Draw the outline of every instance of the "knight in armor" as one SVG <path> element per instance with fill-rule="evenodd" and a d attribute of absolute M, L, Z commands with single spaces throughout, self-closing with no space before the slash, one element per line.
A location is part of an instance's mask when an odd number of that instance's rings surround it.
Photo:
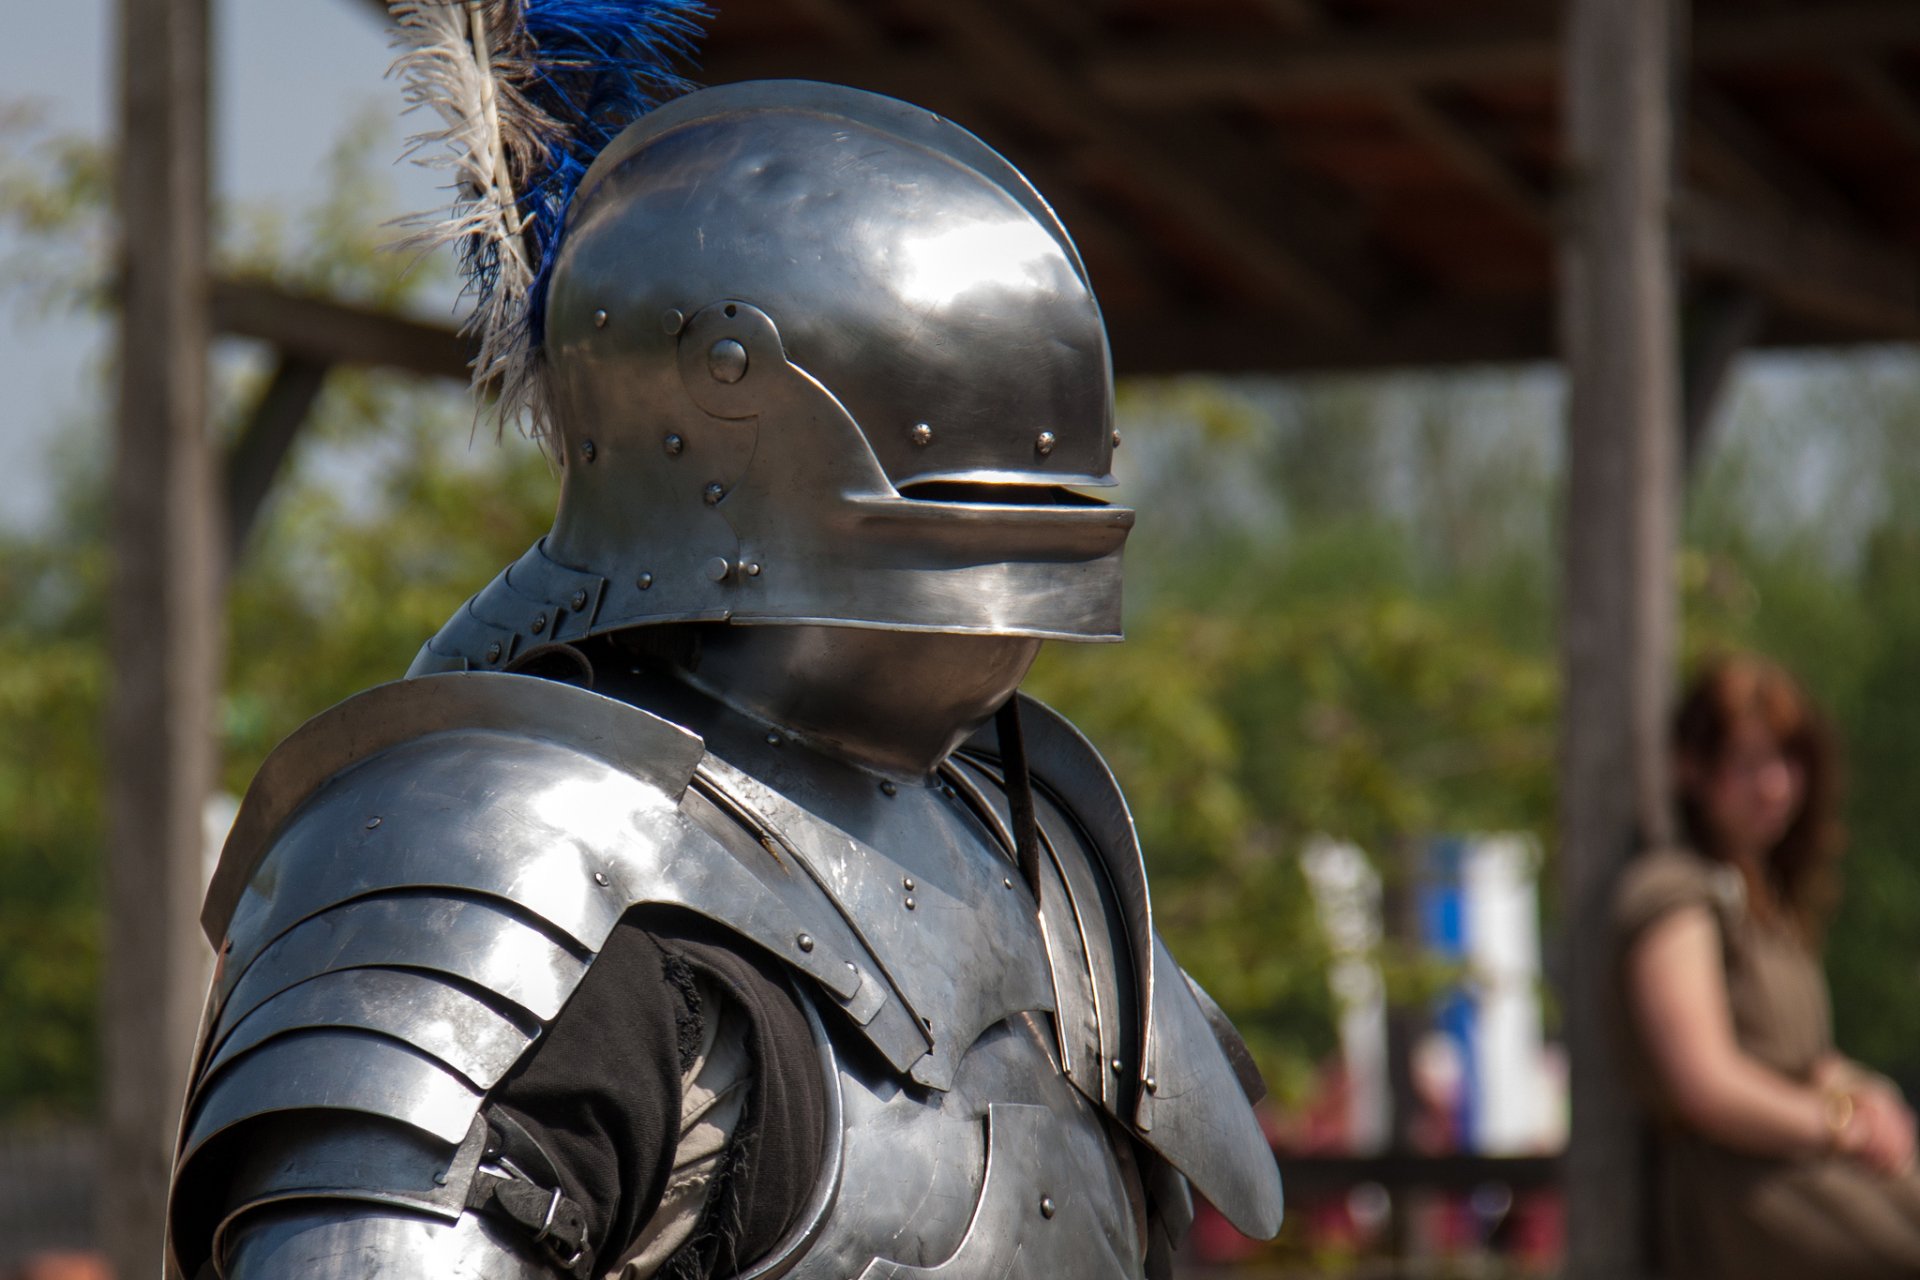
<path fill-rule="evenodd" d="M 1020 174 L 971 134 L 921 109 L 845 87 L 770 81 L 679 95 L 618 132 L 578 182 L 534 294 L 534 338 L 562 491 L 553 530 L 456 613 L 400 679 L 322 713 L 275 750 L 250 788 L 211 888 L 203 920 L 221 955 L 181 1133 L 171 1205 L 170 1273 L 183 1278 L 622 1277 L 1165 1277 L 1198 1192 L 1246 1234 L 1270 1238 L 1281 1222 L 1280 1177 L 1252 1110 L 1259 1080 L 1231 1026 L 1156 937 L 1141 855 L 1124 800 L 1097 752 L 1060 716 L 1016 691 L 1042 640 L 1118 640 L 1122 548 L 1133 514 L 1084 495 L 1112 481 L 1113 407 L 1108 343 L 1083 265 L 1060 222 Z"/>

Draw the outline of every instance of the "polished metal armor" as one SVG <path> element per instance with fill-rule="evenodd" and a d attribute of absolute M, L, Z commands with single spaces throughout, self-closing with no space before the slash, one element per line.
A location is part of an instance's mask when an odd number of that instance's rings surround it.
<path fill-rule="evenodd" d="M 1007 163 L 957 127 L 902 103 L 829 86 L 777 83 L 704 90 L 656 111 L 617 140 L 585 180 L 553 275 L 547 357 L 565 470 L 555 530 L 465 606 L 422 650 L 407 679 L 341 703 L 283 742 L 253 782 L 213 881 L 203 921 L 221 955 L 181 1136 L 169 1258 L 183 1277 L 577 1276 L 582 1244 L 544 1226 L 531 1237 L 475 1210 L 475 1188 L 505 1176 L 486 1151 L 486 1098 L 555 1020 L 625 912 L 647 903 L 691 910 L 783 962 L 815 1033 L 815 1060 L 830 1109 L 828 1153 L 799 1222 L 749 1277 L 1097 1277 L 1159 1275 L 1199 1192 L 1249 1235 L 1271 1236 L 1282 1214 L 1278 1173 L 1250 1105 L 1258 1078 L 1219 1009 L 1177 967 L 1154 931 L 1144 866 L 1124 800 L 1096 751 L 1058 715 L 1013 693 L 1041 638 L 1117 639 L 1120 547 L 1133 517 L 1076 492 L 1110 480 L 1111 382 L 1104 332 L 1078 256 L 1046 205 Z"/>
<path fill-rule="evenodd" d="M 1038 905 L 1003 853 L 1008 815 L 992 733 L 985 730 L 922 788 L 875 789 L 870 843 L 847 832 L 674 725 L 614 698 L 533 677 L 457 674 L 401 681 L 344 703 L 287 740 L 261 770 L 215 877 L 204 923 L 225 942 L 177 1172 L 173 1241 L 184 1274 L 361 1276 L 382 1251 L 429 1248 L 479 1276 L 549 1274 L 463 1206 L 479 1157 L 474 1123 L 486 1094 L 559 1010 L 621 914 L 637 903 L 678 904 L 715 920 L 790 964 L 814 1006 L 837 1135 L 814 1204 L 787 1248 L 754 1275 L 900 1275 L 951 1264 L 950 1275 L 1020 1274 L 1139 1275 L 1146 1246 L 1127 1186 L 1138 1175 L 1169 1233 L 1182 1228 L 1184 1180 L 1251 1234 L 1272 1234 L 1280 1213 L 1278 1178 L 1217 1021 L 1157 940 L 1123 803 L 1095 753 L 1061 719 L 1028 702 L 1028 742 L 1047 853 Z M 793 745 L 763 744 L 754 768 L 799 791 L 818 762 Z M 1148 1167 L 1129 1175 L 1119 1125 Z M 376 1229 L 388 1217 L 405 1224 L 406 1245 Z M 250 1272 L 249 1254 L 283 1261 Z"/>
<path fill-rule="evenodd" d="M 477 596 L 423 652 L 415 669 L 505 669 L 534 647 L 635 625 L 670 621 L 813 622 L 893 630 L 1118 640 L 1121 547 L 1134 515 L 1076 492 L 1112 483 L 1112 386 L 1106 334 L 1080 258 L 1053 213 L 1012 166 L 962 129 L 917 107 L 854 90 L 797 81 L 727 85 L 680 98 L 635 123 L 595 164 L 575 201 L 548 297 L 546 358 L 563 472 L 555 530 Z"/>

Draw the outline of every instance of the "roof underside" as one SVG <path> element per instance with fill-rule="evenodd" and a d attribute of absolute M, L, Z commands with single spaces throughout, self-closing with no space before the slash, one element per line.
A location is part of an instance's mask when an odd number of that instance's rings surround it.
<path fill-rule="evenodd" d="M 1477 0 L 720 0 L 701 74 L 708 83 L 776 75 L 836 81 L 908 98 L 969 126 L 1034 178 L 1077 238 L 1103 303 L 1120 373 L 1263 371 L 1537 359 L 1552 356 L 1557 193 L 1569 179 L 1560 166 L 1558 5 Z M 1704 316 L 1734 304 L 1759 318 L 1758 342 L 1820 344 L 1920 339 L 1920 4 L 1913 0 L 1694 0 L 1675 216 L 1690 310 Z"/>

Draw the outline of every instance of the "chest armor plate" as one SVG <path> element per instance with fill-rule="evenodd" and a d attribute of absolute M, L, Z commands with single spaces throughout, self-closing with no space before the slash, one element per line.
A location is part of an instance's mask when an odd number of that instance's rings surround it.
<path fill-rule="evenodd" d="M 903 1080 L 853 1045 L 830 1047 L 831 1089 L 837 1091 L 838 1138 L 815 1202 L 816 1213 L 788 1247 L 749 1274 L 757 1280 L 783 1275 L 799 1280 L 875 1280 L 908 1276 L 1108 1278 L 1143 1274 L 1137 1181 L 1102 1117 L 1058 1072 L 1043 1019 L 1023 1016 L 996 1024 L 962 1058 L 951 1089 L 937 1092 Z"/>

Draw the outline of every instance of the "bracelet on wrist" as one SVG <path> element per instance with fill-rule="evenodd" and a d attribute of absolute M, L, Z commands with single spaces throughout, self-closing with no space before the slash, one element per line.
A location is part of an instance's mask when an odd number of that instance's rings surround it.
<path fill-rule="evenodd" d="M 1840 1148 L 1846 1132 L 1852 1123 L 1856 1110 L 1855 1100 L 1852 1093 L 1833 1088 L 1825 1093 L 1825 1117 L 1830 1149 L 1836 1150 Z"/>

